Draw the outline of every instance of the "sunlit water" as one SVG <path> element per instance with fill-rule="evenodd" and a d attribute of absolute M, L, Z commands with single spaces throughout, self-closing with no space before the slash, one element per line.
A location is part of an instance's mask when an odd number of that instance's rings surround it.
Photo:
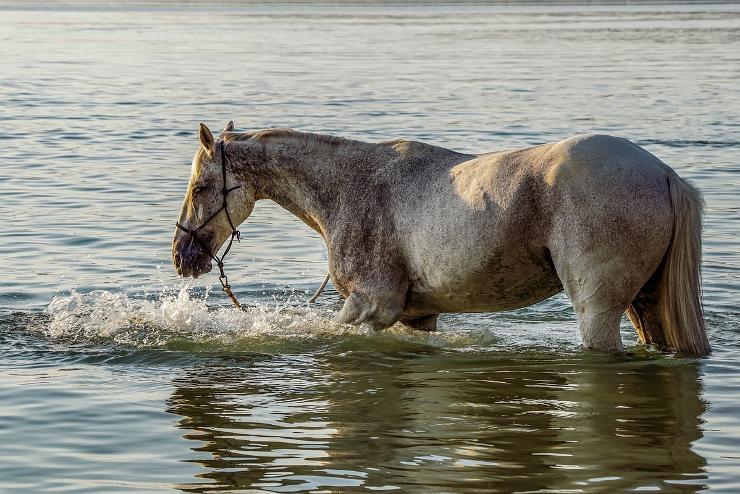
<path fill-rule="evenodd" d="M 733 5 L 589 6 L 523 6 L 385 4 L 203 5 L 34 4 L 0 2 L 0 232 L 0 492 L 524 492 L 740 492 L 740 339 L 738 297 L 740 282 L 740 7 Z M 317 236 L 277 206 L 259 203 L 227 265 L 235 290 L 248 307 L 243 313 L 232 310 L 212 274 L 192 283 L 177 279 L 169 262 L 170 241 L 196 143 L 199 120 L 219 129 L 231 118 L 240 130 L 284 126 L 376 141 L 396 137 L 414 138 L 468 152 L 527 146 L 595 130 L 627 137 L 650 150 L 698 185 L 706 195 L 704 295 L 713 356 L 700 360 L 677 359 L 638 347 L 628 323 L 623 325 L 627 356 L 580 353 L 573 312 L 562 295 L 530 308 L 502 314 L 444 316 L 439 333 L 426 334 L 395 328 L 381 333 L 331 322 L 341 300 L 332 289 L 313 307 L 305 302 L 326 271 L 325 249 Z"/>

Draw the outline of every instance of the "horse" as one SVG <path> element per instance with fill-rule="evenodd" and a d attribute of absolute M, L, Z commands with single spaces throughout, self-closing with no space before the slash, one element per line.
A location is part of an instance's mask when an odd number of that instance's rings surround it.
<path fill-rule="evenodd" d="M 269 199 L 282 206 L 322 236 L 328 248 L 329 276 L 344 302 L 335 319 L 348 324 L 366 323 L 378 330 L 400 323 L 422 330 L 436 330 L 439 313 L 505 311 L 535 304 L 564 290 L 574 309 L 584 350 L 624 352 L 620 331 L 621 316 L 626 312 L 641 343 L 688 356 L 709 355 L 701 298 L 701 237 L 703 202 L 700 192 L 659 159 L 627 139 L 590 133 L 528 148 L 471 155 L 416 141 L 399 139 L 373 143 L 287 129 L 236 132 L 230 121 L 216 139 L 206 125 L 200 124 L 199 147 L 193 159 L 190 179 L 172 244 L 173 262 L 178 275 L 195 278 L 211 270 L 218 250 L 250 215 L 256 201 Z"/>

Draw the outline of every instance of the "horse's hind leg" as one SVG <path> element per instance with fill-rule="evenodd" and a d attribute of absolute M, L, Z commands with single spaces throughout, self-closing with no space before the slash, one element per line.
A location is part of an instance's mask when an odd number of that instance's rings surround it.
<path fill-rule="evenodd" d="M 592 302 L 577 303 L 573 304 L 576 311 L 583 348 L 598 351 L 612 351 L 621 352 L 623 348 L 619 327 L 621 316 L 624 312 L 624 308 L 616 308 L 612 306 L 601 306 Z"/>
<path fill-rule="evenodd" d="M 637 332 L 641 343 L 654 345 L 659 348 L 663 348 L 667 346 L 664 330 L 662 325 L 659 304 L 659 299 L 657 283 L 660 275 L 658 271 L 651 279 L 640 291 L 627 309 L 627 314 Z"/>
<path fill-rule="evenodd" d="M 583 348 L 599 351 L 623 351 L 623 346 L 620 333 L 620 323 L 622 315 L 644 280 L 637 280 L 625 269 L 620 260 L 615 259 L 607 260 L 603 258 L 597 259 L 585 256 L 565 262 L 555 262 L 557 271 L 565 290 L 575 309 L 581 336 Z"/>

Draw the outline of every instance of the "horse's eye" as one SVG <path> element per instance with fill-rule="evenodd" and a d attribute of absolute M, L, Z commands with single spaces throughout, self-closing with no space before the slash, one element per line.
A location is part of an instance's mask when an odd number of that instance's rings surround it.
<path fill-rule="evenodd" d="M 206 187 L 202 186 L 198 186 L 193 188 L 193 194 L 198 194 L 206 189 Z"/>

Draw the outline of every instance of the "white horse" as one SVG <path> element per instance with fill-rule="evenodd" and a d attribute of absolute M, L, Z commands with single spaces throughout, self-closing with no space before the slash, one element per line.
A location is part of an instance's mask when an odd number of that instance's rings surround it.
<path fill-rule="evenodd" d="M 328 245 L 330 278 L 346 302 L 337 316 L 339 322 L 385 328 L 399 321 L 420 329 L 435 329 L 438 313 L 500 311 L 528 306 L 564 290 L 575 308 L 584 348 L 615 352 L 623 349 L 619 327 L 625 309 L 642 342 L 690 355 L 707 355 L 710 350 L 704 329 L 700 292 L 702 198 L 699 192 L 653 155 L 624 139 L 603 135 L 580 135 L 562 141 L 519 150 L 470 155 L 414 141 L 397 140 L 376 144 L 284 129 L 236 133 L 230 121 L 217 141 L 205 125 L 200 128 L 200 148 L 193 159 L 192 173 L 173 242 L 173 261 L 178 274 L 196 277 L 211 270 L 211 260 L 236 226 L 248 218 L 257 200 L 271 198 L 320 234 Z"/>

